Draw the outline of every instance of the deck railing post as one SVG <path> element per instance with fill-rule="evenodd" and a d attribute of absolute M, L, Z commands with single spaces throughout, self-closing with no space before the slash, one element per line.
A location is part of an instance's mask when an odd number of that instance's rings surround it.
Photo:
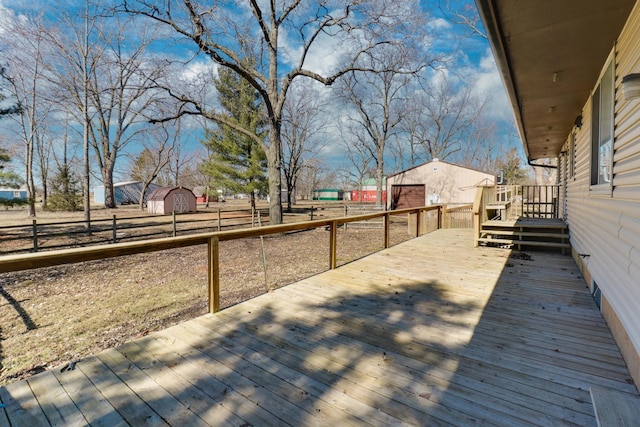
<path fill-rule="evenodd" d="M 334 270 L 337 266 L 337 223 L 335 220 L 330 222 L 329 229 L 330 233 L 329 244 L 330 248 L 329 261 L 329 268 Z"/>
<path fill-rule="evenodd" d="M 217 231 L 221 231 L 221 210 L 219 207 L 217 210 Z"/>
<path fill-rule="evenodd" d="M 37 221 L 38 220 L 34 219 L 32 221 L 33 244 L 33 248 L 34 252 L 37 252 L 38 250 L 38 245 L 37 226 Z"/>
<path fill-rule="evenodd" d="M 443 220 L 443 206 L 441 205 L 438 206 L 437 215 L 438 215 L 437 222 L 437 229 L 441 229 L 442 228 Z"/>
<path fill-rule="evenodd" d="M 385 249 L 390 247 L 390 220 L 391 214 L 387 211 L 385 212 L 384 221 L 384 247 Z"/>
<path fill-rule="evenodd" d="M 422 211 L 420 209 L 416 209 L 416 232 L 415 236 L 418 237 L 420 236 L 421 224 Z"/>
<path fill-rule="evenodd" d="M 215 236 L 209 239 L 208 244 L 208 288 L 209 312 L 214 313 L 220 311 L 220 294 L 219 271 L 219 238 Z"/>

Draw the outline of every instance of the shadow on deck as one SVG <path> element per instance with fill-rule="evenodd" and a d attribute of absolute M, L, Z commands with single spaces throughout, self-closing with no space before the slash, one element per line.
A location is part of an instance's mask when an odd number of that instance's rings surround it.
<path fill-rule="evenodd" d="M 238 425 L 467 425 L 596 425 L 588 389 L 597 386 L 638 394 L 616 346 L 570 257 L 533 251 L 524 255 L 501 249 L 474 248 L 470 230 L 441 230 L 327 272 L 304 280 L 211 315 L 206 315 L 79 361 L 76 365 L 52 370 L 0 389 L 0 398 L 6 407 L 0 415 L 0 425 Z"/>

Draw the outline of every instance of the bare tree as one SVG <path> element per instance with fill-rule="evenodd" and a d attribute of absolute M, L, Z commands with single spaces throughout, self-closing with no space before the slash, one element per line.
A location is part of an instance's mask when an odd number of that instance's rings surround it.
<path fill-rule="evenodd" d="M 440 9 L 446 18 L 453 23 L 456 24 L 467 27 L 471 34 L 482 38 L 487 39 L 487 36 L 476 7 L 473 3 L 466 0 L 439 0 L 439 5 Z"/>
<path fill-rule="evenodd" d="M 306 167 L 305 160 L 317 154 L 324 145 L 324 141 L 319 139 L 326 125 L 326 116 L 321 108 L 318 93 L 311 88 L 301 87 L 292 92 L 285 102 L 283 110 L 282 137 L 282 169 L 287 188 L 287 210 L 291 210 L 292 200 L 295 196 L 297 185 L 302 169 Z"/>
<path fill-rule="evenodd" d="M 32 20 L 26 20 L 4 21 L 4 43 L 10 53 L 7 57 L 8 67 L 6 79 L 9 83 L 11 94 L 20 107 L 20 114 L 13 116 L 19 125 L 20 138 L 24 146 L 25 179 L 27 190 L 27 214 L 32 217 L 36 216 L 35 203 L 37 191 L 34 178 L 36 162 L 36 153 L 46 149 L 37 145 L 45 143 L 45 136 L 43 130 L 47 117 L 51 110 L 51 104 L 42 96 L 47 83 L 45 78 L 46 70 L 45 59 L 47 46 L 42 34 L 43 27 L 41 19 L 37 18 Z"/>
<path fill-rule="evenodd" d="M 84 218 L 86 231 L 91 234 L 90 213 L 90 175 L 91 171 L 90 156 L 90 132 L 89 77 L 101 59 L 104 52 L 104 45 L 98 41 L 100 31 L 97 14 L 90 4 L 89 0 L 85 0 L 84 8 L 80 9 L 77 15 L 61 15 L 57 25 L 48 26 L 43 33 L 54 50 L 50 59 L 51 67 L 51 82 L 58 88 L 52 99 L 59 104 L 60 110 L 65 111 L 73 116 L 76 123 L 82 125 L 83 161 L 82 185 Z"/>
<path fill-rule="evenodd" d="M 154 33 L 144 28 L 141 32 L 130 31 L 134 26 L 132 20 L 124 21 L 113 18 L 109 24 L 91 21 L 94 29 L 90 42 L 90 50 L 85 46 L 87 30 L 76 30 L 68 37 L 60 37 L 56 39 L 60 57 L 57 80 L 61 90 L 61 98 L 75 106 L 78 120 L 86 125 L 86 138 L 93 150 L 105 189 L 105 207 L 115 208 L 113 177 L 116 163 L 123 149 L 133 141 L 145 130 L 146 114 L 152 106 L 162 101 L 161 97 L 152 93 L 164 69 L 160 61 L 154 61 L 147 49 L 154 39 Z M 76 21 L 70 20 L 70 27 Z"/>
<path fill-rule="evenodd" d="M 446 78 L 437 78 L 429 84 L 425 84 L 423 91 L 416 94 L 413 100 L 417 107 L 407 111 L 408 120 L 412 123 L 410 130 L 412 139 L 416 140 L 422 147 L 426 155 L 426 160 L 438 159 L 443 160 L 454 157 L 460 153 L 469 142 L 469 138 L 474 130 L 473 126 L 478 120 L 483 109 L 483 103 L 479 102 L 473 95 L 471 87 L 467 85 L 456 85 L 450 80 Z"/>
<path fill-rule="evenodd" d="M 419 4 L 386 0 L 330 0 L 311 3 L 298 0 L 262 2 L 251 0 L 230 5 L 226 1 L 216 0 L 205 3 L 188 0 L 165 6 L 146 0 L 121 0 L 119 10 L 145 16 L 163 24 L 194 43 L 195 47 L 220 66 L 231 69 L 252 85 L 259 93 L 264 102 L 269 121 L 269 140 L 265 141 L 260 137 L 227 120 L 212 108 L 178 94 L 174 94 L 181 103 L 177 115 L 200 114 L 247 135 L 263 146 L 268 162 L 270 205 L 270 224 L 282 223 L 281 188 L 281 133 L 284 105 L 291 85 L 298 77 L 307 77 L 328 85 L 349 71 L 369 68 L 360 60 L 375 54 L 378 47 L 401 43 L 409 32 L 400 29 L 420 13 Z M 332 52 L 334 58 L 341 57 L 335 65 L 322 64 L 314 66 L 313 61 L 321 51 L 322 42 L 333 40 L 332 46 L 339 45 L 344 53 Z M 247 57 L 260 58 L 257 62 L 246 61 Z"/>
<path fill-rule="evenodd" d="M 167 167 L 171 159 L 176 146 L 178 145 L 179 132 L 171 128 L 169 124 L 165 123 L 148 130 L 142 143 L 142 151 L 136 156 L 131 158 L 130 175 L 132 179 L 142 182 L 139 201 L 139 206 L 140 210 L 144 209 L 145 198 L 144 197 L 150 186 L 156 179 L 163 169 Z"/>
<path fill-rule="evenodd" d="M 362 186 L 365 178 L 371 176 L 375 168 L 374 156 L 372 151 L 369 146 L 368 136 L 364 134 L 363 130 L 358 127 L 351 126 L 350 130 L 345 130 L 347 135 L 343 135 L 342 140 L 345 151 L 350 164 L 344 169 L 348 178 L 353 184 L 357 186 L 358 192 L 358 201 L 362 203 Z"/>
<path fill-rule="evenodd" d="M 352 72 L 343 78 L 339 87 L 339 96 L 356 111 L 347 114 L 352 135 L 357 138 L 357 151 L 367 150 L 376 167 L 376 191 L 377 203 L 382 203 L 382 188 L 385 169 L 385 152 L 389 139 L 398 132 L 403 115 L 402 111 L 404 103 L 404 90 L 411 81 L 411 75 L 399 70 L 407 69 L 409 64 L 408 58 L 403 55 L 396 56 L 390 51 L 382 59 L 370 58 L 370 68 L 385 71 L 373 72 Z"/>

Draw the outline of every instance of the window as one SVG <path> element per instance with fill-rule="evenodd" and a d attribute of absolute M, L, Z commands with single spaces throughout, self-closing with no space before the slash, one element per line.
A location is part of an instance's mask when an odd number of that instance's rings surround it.
<path fill-rule="evenodd" d="M 613 60 L 610 60 L 592 97 L 592 139 L 591 162 L 591 186 L 611 186 L 612 174 L 613 141 L 614 131 L 614 71 Z"/>
<path fill-rule="evenodd" d="M 571 132 L 569 139 L 568 162 L 567 161 L 568 171 L 568 178 L 574 178 L 575 172 L 575 132 Z"/>

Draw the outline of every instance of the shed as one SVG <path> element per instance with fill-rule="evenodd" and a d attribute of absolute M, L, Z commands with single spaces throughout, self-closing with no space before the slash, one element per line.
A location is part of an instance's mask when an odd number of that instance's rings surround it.
<path fill-rule="evenodd" d="M 344 191 L 339 189 L 317 189 L 313 191 L 313 200 L 317 200 L 334 201 L 343 200 L 344 196 Z"/>
<path fill-rule="evenodd" d="M 426 163 L 398 173 L 387 178 L 387 192 L 391 197 L 387 197 L 387 209 L 396 209 L 443 204 L 449 206 L 473 204 L 476 192 L 476 186 L 495 185 L 495 175 L 481 171 L 447 162 L 435 159 Z"/>
<path fill-rule="evenodd" d="M 181 187 L 162 187 L 156 189 L 150 193 L 147 199 L 147 209 L 150 214 L 168 214 L 174 212 L 179 213 L 196 212 L 196 198 L 191 190 Z"/>
<path fill-rule="evenodd" d="M 116 205 L 135 204 L 139 204 L 140 193 L 144 184 L 139 181 L 129 181 L 127 182 L 122 182 L 114 183 L 114 196 Z M 99 204 L 105 204 L 105 186 L 98 186 L 94 188 L 94 203 Z M 145 202 L 152 191 L 160 187 L 159 185 L 151 183 L 144 194 L 144 200 Z"/>

